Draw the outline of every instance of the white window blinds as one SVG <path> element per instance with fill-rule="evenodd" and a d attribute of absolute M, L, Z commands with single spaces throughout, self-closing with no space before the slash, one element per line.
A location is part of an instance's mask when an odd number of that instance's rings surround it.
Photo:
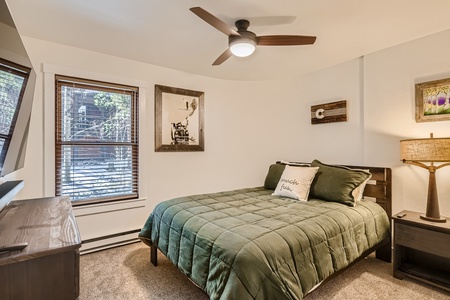
<path fill-rule="evenodd" d="M 138 88 L 127 86 L 56 75 L 56 82 L 56 189 L 56 195 L 69 196 L 73 202 L 78 204 L 135 198 L 138 198 Z"/>

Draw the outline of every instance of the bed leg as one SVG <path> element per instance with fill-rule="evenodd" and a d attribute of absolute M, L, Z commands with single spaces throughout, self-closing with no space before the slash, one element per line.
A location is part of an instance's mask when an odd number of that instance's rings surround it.
<path fill-rule="evenodd" d="M 150 247 L 150 259 L 151 263 L 155 266 L 157 266 L 157 249 L 156 245 L 152 243 Z"/>
<path fill-rule="evenodd" d="M 391 262 L 392 254 L 391 243 L 390 241 L 384 245 L 376 250 L 376 258 L 390 263 Z"/>

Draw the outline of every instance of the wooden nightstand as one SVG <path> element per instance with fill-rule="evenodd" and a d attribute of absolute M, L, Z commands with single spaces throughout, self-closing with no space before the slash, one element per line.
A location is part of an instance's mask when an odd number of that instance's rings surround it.
<path fill-rule="evenodd" d="M 394 224 L 394 255 L 393 274 L 395 278 L 402 279 L 406 276 L 414 278 L 450 291 L 450 219 L 445 223 L 436 223 L 420 219 L 420 213 L 406 210 L 393 216 Z M 399 214 L 407 214 L 400 219 Z"/>

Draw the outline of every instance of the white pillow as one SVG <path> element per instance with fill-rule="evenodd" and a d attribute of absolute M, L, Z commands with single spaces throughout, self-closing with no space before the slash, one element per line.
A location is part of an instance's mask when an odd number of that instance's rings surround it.
<path fill-rule="evenodd" d="M 311 184 L 319 168 L 320 167 L 295 167 L 287 165 L 284 170 L 275 190 L 273 195 L 288 197 L 302 201 L 307 201 Z"/>
<path fill-rule="evenodd" d="M 307 163 L 291 162 L 283 160 L 281 160 L 280 163 L 283 164 L 293 166 L 300 166 L 305 167 L 303 166 L 308 166 L 311 165 Z"/>
<path fill-rule="evenodd" d="M 353 169 L 351 170 L 356 170 L 363 171 L 369 174 L 370 176 L 365 180 L 357 187 L 352 191 L 352 195 L 355 200 L 355 202 L 360 201 L 361 201 L 363 197 L 363 193 L 366 185 L 369 180 L 371 179 L 372 175 L 369 171 L 370 170 Z"/>
<path fill-rule="evenodd" d="M 362 183 L 352 191 L 352 195 L 356 202 L 357 201 L 361 201 L 363 197 L 363 193 L 366 185 L 370 178 L 369 178 L 365 180 Z"/>

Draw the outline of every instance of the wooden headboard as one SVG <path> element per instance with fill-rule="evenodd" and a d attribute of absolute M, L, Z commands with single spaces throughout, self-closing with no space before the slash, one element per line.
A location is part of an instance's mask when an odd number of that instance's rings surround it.
<path fill-rule="evenodd" d="M 373 198 L 387 213 L 390 219 L 392 215 L 392 176 L 390 168 L 379 167 L 357 166 L 345 166 L 354 169 L 359 169 L 368 170 L 372 175 L 371 179 L 368 182 L 363 193 L 364 197 Z"/>

